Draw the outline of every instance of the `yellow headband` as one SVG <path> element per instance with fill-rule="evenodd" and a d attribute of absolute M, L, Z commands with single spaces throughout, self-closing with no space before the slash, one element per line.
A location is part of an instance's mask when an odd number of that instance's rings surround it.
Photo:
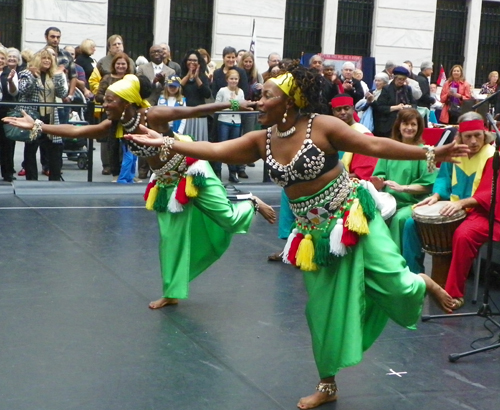
<path fill-rule="evenodd" d="M 274 83 L 288 96 L 294 98 L 294 102 L 299 108 L 303 108 L 307 106 L 307 101 L 303 95 L 301 91 L 297 86 L 293 77 L 292 73 L 285 73 L 277 77 L 273 77 L 268 80 Z"/>
<path fill-rule="evenodd" d="M 140 82 L 136 75 L 129 74 L 124 76 L 124 78 L 114 83 L 108 87 L 108 89 L 123 99 L 140 107 L 145 108 L 150 107 L 150 103 L 146 100 L 143 100 L 140 94 Z"/>

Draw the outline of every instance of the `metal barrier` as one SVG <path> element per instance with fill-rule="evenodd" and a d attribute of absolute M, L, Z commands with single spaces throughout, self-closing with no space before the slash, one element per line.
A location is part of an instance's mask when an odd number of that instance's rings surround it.
<path fill-rule="evenodd" d="M 86 122 L 90 125 L 95 124 L 95 118 L 94 114 L 96 109 L 102 108 L 102 105 L 97 105 L 93 102 L 83 103 L 52 103 L 4 102 L 0 101 L 0 106 L 14 107 L 19 106 L 47 107 L 62 108 L 85 108 L 87 109 L 85 117 Z M 87 147 L 88 151 L 87 155 L 88 159 L 87 182 L 93 182 L 93 155 L 94 139 L 87 139 Z M 258 115 L 259 111 L 231 111 L 231 113 L 246 115 Z M 263 171 L 263 182 L 270 182 L 265 163 L 264 162 Z M 221 114 L 226 114 L 229 112 L 227 111 L 218 111 L 214 113 L 214 122 L 217 121 L 217 116 Z M 82 125 L 81 121 L 80 123 L 75 123 L 75 125 Z"/>

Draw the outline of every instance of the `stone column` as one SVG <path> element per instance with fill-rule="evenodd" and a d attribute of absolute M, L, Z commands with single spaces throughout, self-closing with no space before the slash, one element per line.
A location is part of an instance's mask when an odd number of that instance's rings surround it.
<path fill-rule="evenodd" d="M 154 25 L 154 43 L 159 44 L 165 42 L 168 44 L 169 40 L 170 13 L 171 4 L 171 0 L 155 0 Z"/>
<path fill-rule="evenodd" d="M 323 21 L 323 29 L 321 42 L 322 52 L 324 54 L 335 54 L 336 36 L 337 27 L 338 9 L 339 0 L 325 0 L 324 4 Z"/>
<path fill-rule="evenodd" d="M 465 41 L 464 54 L 464 71 L 467 82 L 474 86 L 475 80 L 477 61 L 480 28 L 482 5 L 482 0 L 468 0 L 467 2 L 468 12 Z"/>

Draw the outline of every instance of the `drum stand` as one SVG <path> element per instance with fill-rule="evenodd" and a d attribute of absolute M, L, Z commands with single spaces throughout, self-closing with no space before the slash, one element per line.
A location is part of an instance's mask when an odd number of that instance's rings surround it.
<path fill-rule="evenodd" d="M 489 232 L 487 246 L 486 268 L 485 275 L 485 287 L 483 295 L 483 303 L 477 312 L 440 315 L 426 315 L 422 316 L 422 321 L 427 321 L 432 319 L 445 318 L 452 318 L 474 316 L 482 317 L 493 324 L 500 330 L 500 323 L 492 318 L 495 316 L 500 316 L 500 312 L 492 312 L 489 302 L 490 298 L 489 294 L 492 268 L 492 262 L 491 264 L 493 245 L 493 229 L 495 218 L 496 194 L 497 190 L 498 174 L 500 166 L 499 152 L 500 138 L 500 133 L 491 114 L 487 114 L 487 118 L 491 125 L 494 129 L 496 134 L 496 148 L 494 153 L 492 165 L 493 169 L 493 174 L 491 200 L 489 215 Z M 468 356 L 498 348 L 500 348 L 500 336 L 497 342 L 489 346 L 461 353 L 453 353 L 448 356 L 450 362 L 455 362 L 462 357 Z"/>

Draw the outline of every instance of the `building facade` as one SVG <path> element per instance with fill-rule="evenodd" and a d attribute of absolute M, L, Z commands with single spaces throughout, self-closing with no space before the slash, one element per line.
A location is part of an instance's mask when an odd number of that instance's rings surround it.
<path fill-rule="evenodd" d="M 257 64 L 261 71 L 267 68 L 266 60 L 269 53 L 276 52 L 285 57 L 299 58 L 301 53 L 349 54 L 374 57 L 380 71 L 388 59 L 400 64 L 403 60 L 412 60 L 417 72 L 421 61 L 431 60 L 449 70 L 453 64 L 463 64 L 467 80 L 472 84 L 485 83 L 488 71 L 500 69 L 500 0 L 410 0 L 400 3 L 389 0 L 256 0 L 249 2 L 241 0 L 102 0 L 0 0 L 0 22 L 4 28 L 0 41 L 6 45 L 37 50 L 45 44 L 43 33 L 48 26 L 57 26 L 62 30 L 62 45 L 76 45 L 86 38 L 92 38 L 97 44 L 95 59 L 106 54 L 106 38 L 115 32 L 124 36 L 125 50 L 134 59 L 140 55 L 147 55 L 151 43 L 169 42 L 175 60 L 181 60 L 186 49 L 202 47 L 207 49 L 215 61 L 221 61 L 223 48 L 229 44 L 237 49 L 249 49 L 254 19 L 257 39 L 256 48 Z"/>

